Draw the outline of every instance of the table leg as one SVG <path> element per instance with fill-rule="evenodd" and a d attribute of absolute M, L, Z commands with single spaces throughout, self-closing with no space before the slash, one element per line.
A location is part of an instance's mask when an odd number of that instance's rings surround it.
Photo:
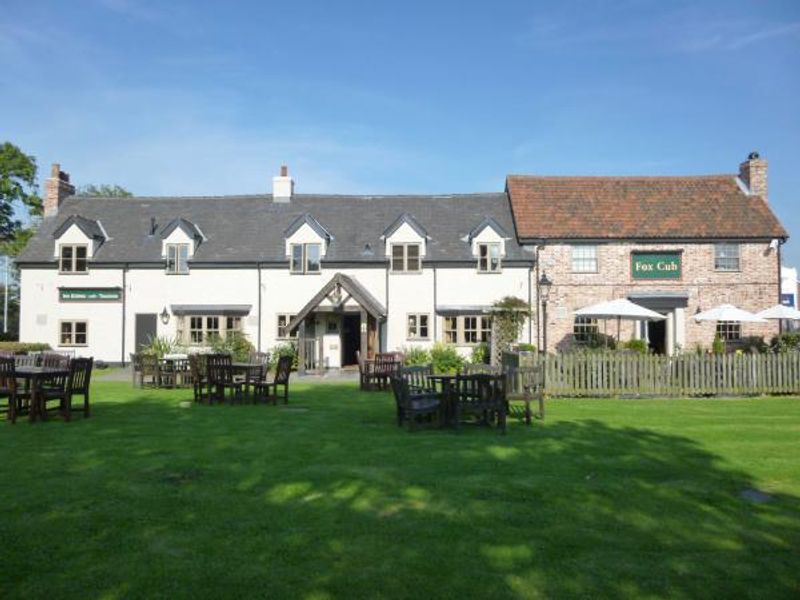
<path fill-rule="evenodd" d="M 34 422 L 41 416 L 40 413 L 39 396 L 40 396 L 38 383 L 35 379 L 31 382 L 30 393 L 29 422 Z"/>

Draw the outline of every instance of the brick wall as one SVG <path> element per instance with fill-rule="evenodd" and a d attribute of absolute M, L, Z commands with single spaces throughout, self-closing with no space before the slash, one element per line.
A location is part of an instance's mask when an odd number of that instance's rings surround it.
<path fill-rule="evenodd" d="M 655 244 L 615 243 L 598 245 L 598 273 L 572 273 L 570 245 L 552 245 L 539 248 L 539 267 L 554 281 L 548 306 L 548 350 L 568 350 L 573 344 L 573 310 L 595 303 L 625 297 L 632 292 L 687 292 L 689 298 L 684 321 L 685 342 L 684 349 L 691 349 L 699 345 L 710 347 L 715 335 L 715 323 L 698 323 L 691 317 L 700 310 L 705 310 L 726 302 L 752 312 L 760 311 L 779 302 L 779 278 L 777 251 L 769 249 L 768 242 L 740 244 L 740 272 L 718 272 L 714 270 L 714 245 L 705 243 L 683 244 Z M 682 278 L 674 280 L 634 280 L 631 276 L 631 251 L 666 251 L 682 250 Z M 779 332 L 777 322 L 765 324 L 742 324 L 742 336 L 762 336 L 768 339 Z M 621 339 L 632 339 L 635 324 L 622 322 Z M 616 336 L 617 323 L 608 321 L 607 332 Z M 600 321 L 600 332 L 605 327 Z"/>

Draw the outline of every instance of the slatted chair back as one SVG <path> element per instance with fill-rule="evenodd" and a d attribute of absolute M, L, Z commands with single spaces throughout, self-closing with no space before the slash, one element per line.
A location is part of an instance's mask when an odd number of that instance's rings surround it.
<path fill-rule="evenodd" d="M 16 355 L 14 358 L 16 366 L 18 367 L 37 366 L 39 358 L 37 355 L 27 355 Z"/>
<path fill-rule="evenodd" d="M 430 384 L 429 376 L 433 375 L 433 367 L 431 363 L 426 365 L 410 366 L 404 367 L 400 369 L 400 377 L 405 380 L 411 389 L 427 389 L 431 387 Z"/>
<path fill-rule="evenodd" d="M 505 375 L 477 374 L 470 375 L 458 376 L 455 382 L 455 391 L 458 403 L 465 409 L 472 412 L 497 409 L 506 404 Z"/>
<path fill-rule="evenodd" d="M 397 374 L 402 365 L 397 353 L 392 352 L 388 353 L 380 353 L 376 355 L 375 364 L 375 373 L 379 375 L 390 377 Z"/>
<path fill-rule="evenodd" d="M 16 393 L 17 386 L 16 375 L 16 364 L 13 356 L 0 356 L 0 388 L 4 395 L 7 394 Z"/>
<path fill-rule="evenodd" d="M 263 365 L 268 365 L 269 363 L 270 354 L 266 352 L 251 352 L 249 358 L 249 362 L 253 363 L 257 363 Z"/>
<path fill-rule="evenodd" d="M 280 356 L 276 368 L 274 380 L 274 384 L 279 385 L 288 385 L 289 380 L 294 357 L 290 356 Z"/>
<path fill-rule="evenodd" d="M 410 403 L 410 389 L 408 381 L 402 377 L 396 376 L 390 378 L 390 383 L 398 411 L 398 415 L 402 414 L 402 411 L 408 407 Z"/>
<path fill-rule="evenodd" d="M 208 354 L 206 360 L 206 365 L 207 379 L 210 385 L 214 385 L 229 384 L 233 383 L 232 357 L 228 354 Z"/>
<path fill-rule="evenodd" d="M 150 376 L 155 377 L 158 375 L 159 367 L 159 358 L 154 355 L 144 354 L 140 356 L 141 373 L 145 376 Z"/>
<path fill-rule="evenodd" d="M 41 356 L 41 366 L 49 368 L 68 368 L 70 364 L 70 360 L 69 357 L 55 353 L 43 353 Z"/>
<path fill-rule="evenodd" d="M 468 364 L 464 366 L 463 373 L 468 375 L 479 374 L 488 374 L 497 375 L 503 372 L 502 366 L 496 365 L 482 364 Z"/>
<path fill-rule="evenodd" d="M 196 354 L 190 354 L 188 358 L 190 371 L 194 382 L 198 382 L 205 381 L 207 376 L 206 369 L 206 355 Z"/>
<path fill-rule="evenodd" d="M 88 394 L 93 366 L 93 358 L 75 358 L 70 361 L 68 381 L 68 392 L 76 394 Z"/>

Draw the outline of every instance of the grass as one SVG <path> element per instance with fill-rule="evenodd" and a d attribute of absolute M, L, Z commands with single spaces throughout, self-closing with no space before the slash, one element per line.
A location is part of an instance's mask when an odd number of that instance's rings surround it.
<path fill-rule="evenodd" d="M 793 399 L 626 401 L 600 400 L 550 402 L 547 422 L 529 428 L 513 422 L 505 438 L 490 430 L 406 432 L 395 427 L 389 394 L 363 394 L 350 385 L 295 385 L 290 410 L 268 406 L 179 406 L 187 391 L 135 391 L 127 383 L 99 382 L 94 385 L 94 416 L 88 420 L 0 426 L 0 598 L 11 598 L 509 598 L 625 597 L 632 598 L 788 598 L 800 595 L 800 401 Z M 754 503 L 739 496 L 752 487 L 772 494 L 772 502 Z"/>

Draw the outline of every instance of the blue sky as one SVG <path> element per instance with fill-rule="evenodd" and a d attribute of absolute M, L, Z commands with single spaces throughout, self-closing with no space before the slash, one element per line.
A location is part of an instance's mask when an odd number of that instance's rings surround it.
<path fill-rule="evenodd" d="M 678 174 L 733 173 L 749 151 L 758 149 L 770 162 L 770 202 L 789 231 L 800 238 L 800 79 L 800 1 L 757 1 L 483 2 L 173 2 L 150 0 L 76 0 L 59 2 L 2 0 L 0 23 L 0 135 L 37 157 L 43 175 L 58 160 L 77 183 L 118 183 L 138 194 L 211 194 L 267 192 L 280 163 L 288 162 L 300 192 L 365 193 L 501 191 L 506 173 L 567 174 Z M 786 246 L 787 262 L 800 266 L 800 239 Z"/>

